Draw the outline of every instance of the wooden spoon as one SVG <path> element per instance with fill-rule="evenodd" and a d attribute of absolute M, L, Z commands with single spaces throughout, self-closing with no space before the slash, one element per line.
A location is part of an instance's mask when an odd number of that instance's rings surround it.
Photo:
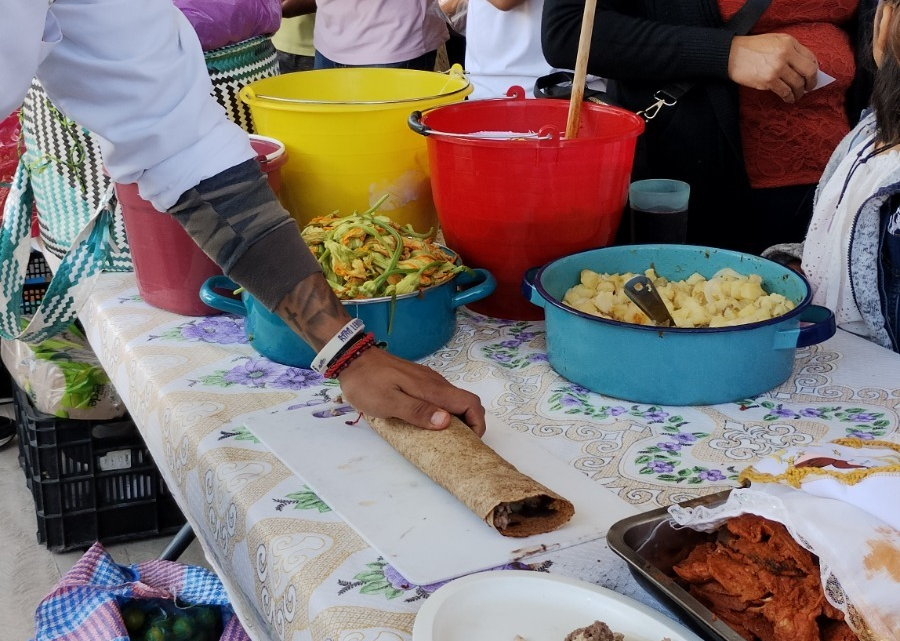
<path fill-rule="evenodd" d="M 567 139 L 576 139 L 579 126 L 586 78 L 586 71 L 594 20 L 596 5 L 596 0 L 586 0 L 584 10 L 574 72 L 574 76 L 570 99 L 565 137 Z"/>

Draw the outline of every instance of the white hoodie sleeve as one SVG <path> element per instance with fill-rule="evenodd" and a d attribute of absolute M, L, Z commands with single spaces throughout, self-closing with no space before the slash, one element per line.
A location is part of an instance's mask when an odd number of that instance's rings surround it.
<path fill-rule="evenodd" d="M 55 44 L 62 39 L 61 33 L 54 17 L 49 12 L 49 5 L 46 0 L 0 0 L 0 83 L 0 119 L 4 118 L 20 106 L 38 68 Z"/>
<path fill-rule="evenodd" d="M 4 90 L 3 105 L 16 109 L 35 75 L 56 107 L 66 115 L 98 136 L 106 169 L 115 182 L 137 183 L 142 196 L 164 212 L 185 192 L 204 180 L 255 156 L 246 133 L 228 119 L 223 109 L 210 94 L 212 87 L 200 42 L 191 24 L 170 0 L 57 0 L 48 6 L 46 0 L 0 0 L 0 81 Z"/>

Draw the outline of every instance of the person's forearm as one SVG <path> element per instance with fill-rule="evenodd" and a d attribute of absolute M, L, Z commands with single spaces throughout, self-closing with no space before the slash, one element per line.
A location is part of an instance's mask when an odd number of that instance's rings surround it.
<path fill-rule="evenodd" d="M 289 18 L 315 13 L 317 9 L 316 0 L 282 0 L 282 18 Z"/>
<path fill-rule="evenodd" d="M 673 25 L 632 16 L 634 3 L 630 0 L 598 0 L 588 63 L 588 72 L 606 78 L 639 81 L 661 81 L 710 78 L 728 79 L 728 57 L 733 35 L 723 29 Z M 542 25 L 542 45 L 545 58 L 553 67 L 573 69 L 575 64 L 585 0 L 544 0 Z"/>
<path fill-rule="evenodd" d="M 322 274 L 312 274 L 297 284 L 282 300 L 275 311 L 290 328 L 296 332 L 317 352 L 349 322 L 351 318 L 345 308 L 334 294 L 330 286 Z"/>
<path fill-rule="evenodd" d="M 251 159 L 204 181 L 184 194 L 169 212 L 184 228 L 201 249 L 222 268 L 224 273 L 248 291 L 267 309 L 273 310 L 306 278 L 322 271 L 300 234 L 297 224 L 278 202 L 256 160 Z"/>

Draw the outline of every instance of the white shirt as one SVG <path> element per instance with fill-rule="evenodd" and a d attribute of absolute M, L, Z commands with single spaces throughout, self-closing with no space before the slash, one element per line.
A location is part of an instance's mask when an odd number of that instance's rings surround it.
<path fill-rule="evenodd" d="M 50 5 L 46 0 L 0 0 L 0 115 L 5 116 L 20 106 L 34 76 L 38 78 L 57 109 L 98 136 L 106 168 L 114 182 L 138 183 L 141 195 L 162 211 L 172 206 L 185 191 L 226 169 L 255 156 L 246 133 L 228 119 L 223 108 L 210 96 L 212 88 L 199 40 L 192 26 L 170 0 L 57 0 Z"/>
<path fill-rule="evenodd" d="M 317 4 L 314 43 L 317 50 L 328 59 L 338 63 L 350 65 L 385 64 L 407 61 L 436 50 L 449 38 L 449 31 L 435 0 L 318 0 Z"/>
<path fill-rule="evenodd" d="M 508 89 L 514 85 L 523 86 L 527 97 L 533 97 L 534 83 L 538 77 L 551 73 L 553 69 L 544 58 L 541 47 L 541 19 L 543 0 L 527 0 L 522 4 L 507 11 L 499 10 L 487 0 L 469 0 L 466 30 L 465 68 L 473 85 L 473 91 L 469 99 L 479 99 L 505 96 Z"/>
<path fill-rule="evenodd" d="M 534 97 L 534 85 L 538 78 L 558 70 L 548 64 L 543 55 L 541 44 L 541 23 L 544 0 L 526 0 L 518 6 L 506 11 L 499 10 L 487 0 L 468 0 L 466 31 L 466 47 L 465 68 L 473 85 L 472 99 L 503 97 L 512 85 L 522 86 L 528 99 Z M 587 85 L 593 89 L 603 90 L 606 86 L 606 80 L 589 75 Z"/>

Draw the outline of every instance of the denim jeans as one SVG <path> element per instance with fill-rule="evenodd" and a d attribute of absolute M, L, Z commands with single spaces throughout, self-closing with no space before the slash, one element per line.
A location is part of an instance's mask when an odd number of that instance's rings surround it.
<path fill-rule="evenodd" d="M 306 56 L 279 51 L 276 52 L 280 73 L 285 74 L 295 72 L 312 70 L 314 67 L 314 58 L 311 56 Z"/>
<path fill-rule="evenodd" d="M 437 55 L 436 51 L 429 52 L 410 60 L 393 63 L 357 65 L 353 65 L 338 63 L 327 58 L 317 50 L 315 54 L 314 69 L 327 69 L 336 68 L 359 67 L 400 68 L 427 71 L 434 71 L 436 63 Z"/>

